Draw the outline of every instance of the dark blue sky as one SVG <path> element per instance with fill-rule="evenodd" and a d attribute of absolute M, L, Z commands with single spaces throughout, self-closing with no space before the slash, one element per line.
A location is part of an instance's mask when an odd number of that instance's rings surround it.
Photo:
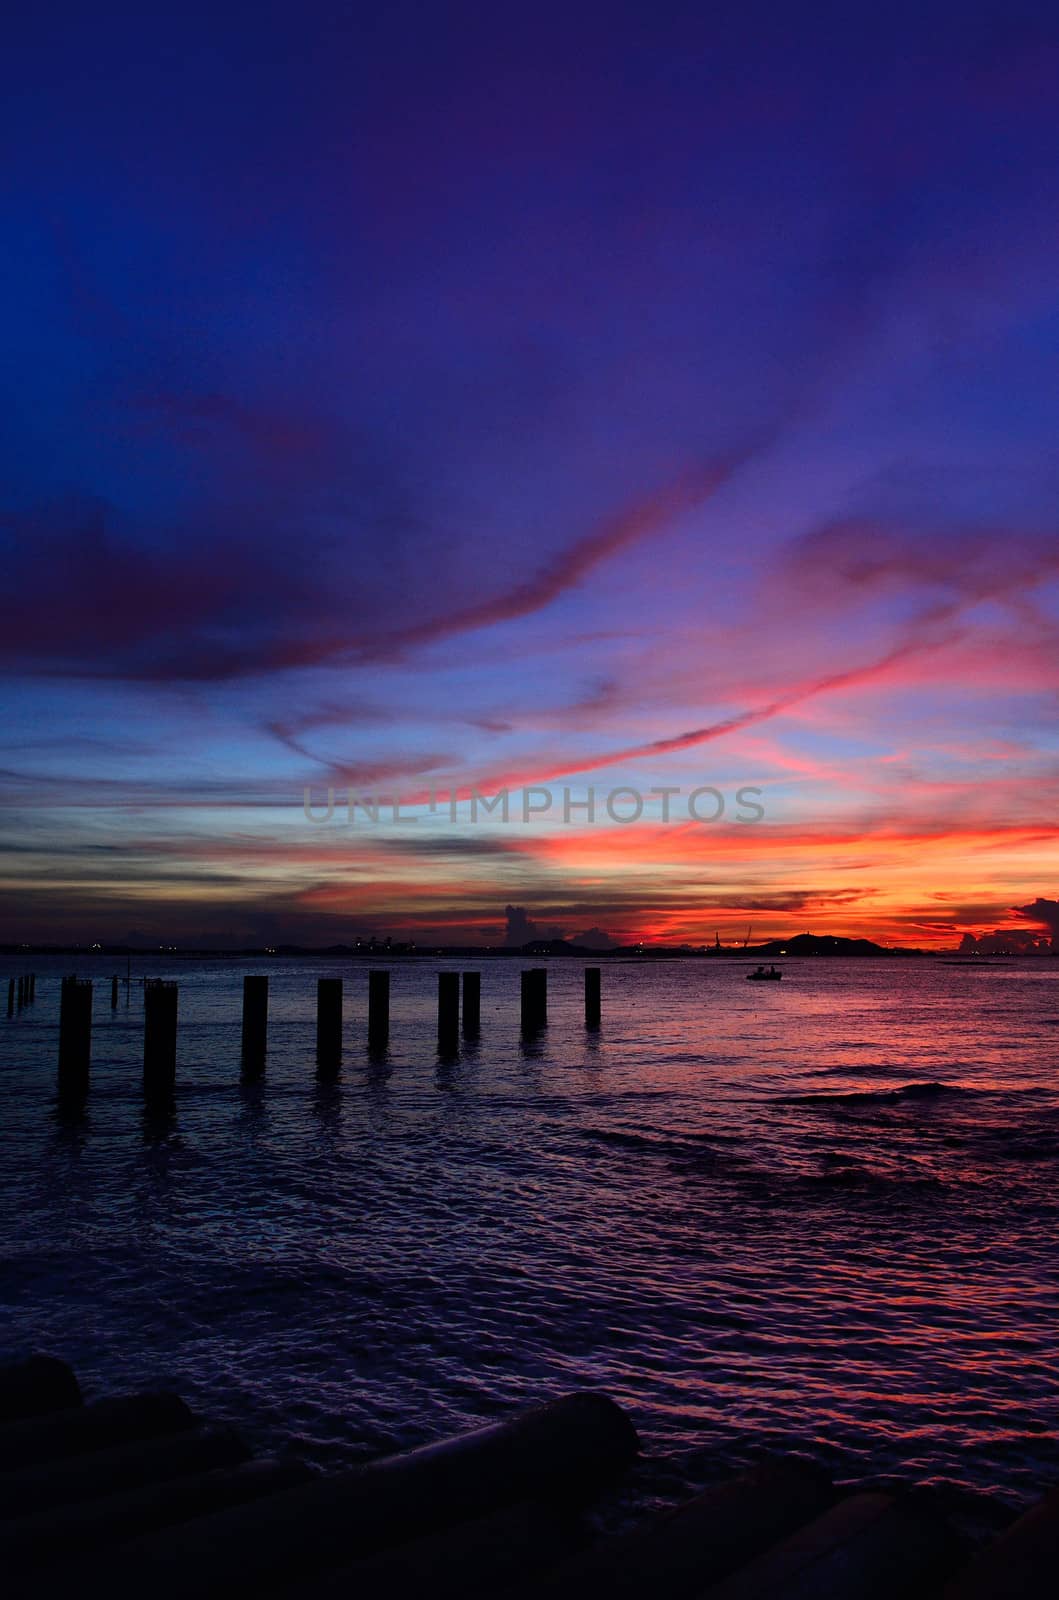
<path fill-rule="evenodd" d="M 0 663 L 6 678 L 4 929 L 313 935 L 364 926 L 479 930 L 512 900 L 556 924 L 689 937 L 772 896 L 778 927 L 839 916 L 892 937 L 937 938 L 989 925 L 1054 883 L 1055 499 L 1059 26 L 1053 8 L 918 6 L 876 13 L 849 7 L 46 6 L 8 23 L 3 104 L 0 431 Z M 566 781 L 763 783 L 771 791 L 771 832 L 701 835 L 565 833 L 547 821 L 483 847 L 466 831 L 411 852 L 394 837 L 321 836 L 301 819 L 302 785 Z"/>

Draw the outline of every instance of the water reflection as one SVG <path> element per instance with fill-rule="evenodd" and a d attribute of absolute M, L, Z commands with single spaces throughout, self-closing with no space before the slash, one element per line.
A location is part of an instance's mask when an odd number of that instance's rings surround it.
<path fill-rule="evenodd" d="M 265 1111 L 267 1091 L 264 1075 L 260 1075 L 249 1078 L 241 1075 L 238 1086 L 238 1096 L 241 1109 L 245 1117 L 252 1120 L 260 1118 Z"/>
<path fill-rule="evenodd" d="M 313 1093 L 313 1112 L 319 1126 L 333 1138 L 339 1131 L 341 1124 L 342 1100 L 342 1091 L 336 1075 L 323 1076 L 319 1074 L 315 1081 Z"/>
<path fill-rule="evenodd" d="M 145 1097 L 142 1114 L 142 1137 L 145 1145 L 156 1145 L 168 1141 L 175 1131 L 176 1123 L 176 1101 L 175 1094 L 162 1092 Z"/>
<path fill-rule="evenodd" d="M 366 1081 L 369 1088 L 376 1090 L 385 1088 L 393 1073 L 394 1065 L 388 1044 L 369 1044 L 367 1051 L 367 1072 Z"/>
<path fill-rule="evenodd" d="M 481 1034 L 438 1056 L 436 969 L 405 966 L 394 991 L 394 1046 L 364 1052 L 359 1025 L 339 1075 L 315 1072 L 316 978 L 299 963 L 272 967 L 268 1075 L 238 1081 L 241 971 L 236 964 L 181 974 L 181 1059 L 175 1109 L 143 1103 L 141 1026 L 100 1028 L 89 1098 L 54 1105 L 56 1030 L 0 1029 L 0 1184 L 10 1200 L 19 1339 L 65 1350 L 92 1336 L 99 1389 L 121 1385 L 121 1358 L 137 1346 L 189 1391 L 215 1383 L 221 1366 L 250 1407 L 319 1441 L 340 1404 L 344 1438 L 421 1437 L 585 1382 L 608 1388 L 634 1407 L 648 1445 L 674 1479 L 739 1459 L 748 1434 L 840 1464 L 843 1475 L 885 1471 L 1000 1486 L 1009 1494 L 1054 1470 L 1059 1444 L 1049 1413 L 1059 1281 L 1059 1028 L 1048 982 L 913 964 L 796 964 L 764 1001 L 736 968 L 703 962 L 605 967 L 602 1026 L 586 1028 L 580 966 L 550 966 L 549 1025 L 520 1038 L 519 963 L 485 967 Z M 158 1306 L 188 1308 L 188 1321 L 158 1316 Z M 367 973 L 345 978 L 366 999 Z"/>
<path fill-rule="evenodd" d="M 62 1088 L 56 1093 L 53 1102 L 53 1112 L 58 1134 L 57 1142 L 72 1149 L 81 1149 L 89 1132 L 88 1091 Z"/>
<path fill-rule="evenodd" d="M 434 1076 L 434 1082 L 437 1089 L 449 1093 L 458 1087 L 461 1075 L 462 1065 L 461 1057 L 458 1052 L 444 1054 L 438 1053 Z"/>

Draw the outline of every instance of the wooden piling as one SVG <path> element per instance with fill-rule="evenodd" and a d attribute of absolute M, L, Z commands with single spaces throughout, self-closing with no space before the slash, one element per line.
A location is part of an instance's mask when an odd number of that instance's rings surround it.
<path fill-rule="evenodd" d="M 53 1357 L 34 1355 L 19 1362 L 0 1367 L 0 1424 L 30 1416 L 41 1415 L 81 1405 L 81 1392 L 74 1372 L 66 1363 Z"/>
<path fill-rule="evenodd" d="M 32 971 L 28 976 L 28 999 L 31 1004 L 35 1001 L 35 981 L 36 975 Z"/>
<path fill-rule="evenodd" d="M 87 1405 L 5 1423 L 0 1429 L 0 1472 L 22 1472 L 38 1464 L 58 1461 L 135 1440 L 151 1439 L 192 1427 L 194 1418 L 182 1399 L 167 1392 L 148 1392 L 98 1401 Z"/>
<path fill-rule="evenodd" d="M 342 1039 L 343 988 L 342 978 L 318 978 L 317 991 L 317 1018 L 316 1055 L 319 1068 L 326 1071 L 336 1069 L 341 1059 Z"/>
<path fill-rule="evenodd" d="M 709 1591 L 714 1600 L 806 1600 L 807 1596 L 856 1596 L 858 1600 L 892 1600 L 893 1595 L 928 1595 L 936 1592 L 955 1555 L 955 1540 L 949 1525 L 923 1511 L 912 1497 L 864 1491 L 848 1497 L 756 1556 Z"/>
<path fill-rule="evenodd" d="M 24 1008 L 25 1002 L 25 979 L 24 975 L 19 975 L 17 989 L 17 1008 L 20 1012 Z"/>
<path fill-rule="evenodd" d="M 230 1427 L 182 1426 L 163 1431 L 152 1437 L 135 1436 L 83 1452 L 79 1451 L 59 1458 L 48 1458 L 3 1474 L 2 1482 L 5 1516 L 0 1523 L 10 1519 L 35 1516 L 76 1503 L 93 1502 L 152 1484 L 157 1486 L 179 1476 L 247 1460 L 251 1454 L 238 1433 Z"/>
<path fill-rule="evenodd" d="M 533 1013 L 533 978 L 531 969 L 522 969 L 520 975 L 520 1012 L 521 1032 L 526 1033 L 532 1031 L 534 1026 Z"/>
<path fill-rule="evenodd" d="M 200 1425 L 179 1398 L 163 1394 L 128 1396 L 84 1406 L 74 1374 L 60 1362 L 39 1356 L 0 1370 L 0 1568 L 10 1600 L 106 1593 L 110 1600 L 223 1600 L 242 1593 L 321 1600 L 382 1600 L 428 1592 L 433 1600 L 463 1600 L 503 1594 L 506 1600 L 641 1600 L 647 1595 L 679 1600 L 830 1600 L 1040 1600 L 1059 1559 L 1059 1493 L 1056 1489 L 972 1555 L 963 1506 L 929 1490 L 837 1490 L 823 1470 L 793 1456 L 769 1458 L 628 1530 L 587 1539 L 583 1511 L 637 1453 L 636 1433 L 619 1408 L 598 1393 L 572 1395 L 468 1434 L 322 1476 L 294 1461 L 248 1460 L 246 1445 L 231 1428 Z"/>
<path fill-rule="evenodd" d="M 9 979 L 8 991 L 7 1012 L 8 1018 L 14 1014 L 15 1006 L 15 998 L 16 988 L 15 977 Z"/>
<path fill-rule="evenodd" d="M 388 1041 L 389 1027 L 390 972 L 385 969 L 369 970 L 368 1025 L 368 1046 L 373 1049 L 385 1049 Z"/>
<path fill-rule="evenodd" d="M 463 972 L 462 977 L 462 1032 L 466 1038 L 477 1038 L 480 1032 L 480 1006 L 481 976 L 479 972 Z"/>
<path fill-rule="evenodd" d="M 599 1028 L 601 1020 L 601 969 L 597 967 L 585 967 L 584 972 L 584 990 L 585 1026 L 591 1028 Z"/>
<path fill-rule="evenodd" d="M 431 1600 L 482 1600 L 486 1596 L 535 1597 L 537 1579 L 547 1578 L 548 1569 L 577 1549 L 585 1534 L 581 1525 L 566 1507 L 545 1501 L 523 1500 L 383 1549 L 373 1555 L 330 1570 L 312 1582 L 311 1600 L 393 1600 L 400 1596 L 429 1596 Z M 577 1600 L 583 1600 L 591 1592 L 585 1589 Z"/>
<path fill-rule="evenodd" d="M 1059 1560 L 1059 1490 L 1057 1486 L 1017 1519 L 995 1542 L 978 1552 L 972 1562 L 945 1592 L 945 1600 L 1038 1600 L 1055 1574 Z M 1051 1580 L 1045 1576 L 1049 1570 L 1054 1574 Z"/>
<path fill-rule="evenodd" d="M 591 1543 L 543 1576 L 532 1592 L 542 1600 L 581 1600 L 589 1594 L 624 1600 L 653 1594 L 688 1597 L 699 1596 L 757 1555 L 828 1509 L 836 1496 L 824 1471 L 792 1458 L 777 1457 L 756 1464 L 735 1477 L 710 1486 L 693 1499 L 612 1538 Z"/>
<path fill-rule="evenodd" d="M 257 1076 L 264 1070 L 267 1045 L 268 976 L 246 975 L 244 979 L 242 1018 L 242 1069 L 246 1076 Z"/>
<path fill-rule="evenodd" d="M 522 1031 L 526 1033 L 535 1032 L 547 1024 L 547 972 L 545 968 L 523 969 L 521 976 L 521 1021 Z"/>
<path fill-rule="evenodd" d="M 144 989 L 144 1042 L 143 1077 L 145 1093 L 151 1096 L 171 1093 L 175 1083 L 178 992 L 177 983 L 158 979 L 146 981 Z"/>
<path fill-rule="evenodd" d="M 459 1027 L 460 975 L 454 971 L 440 971 L 438 975 L 438 1048 L 444 1053 L 455 1051 L 458 1045 Z"/>
<path fill-rule="evenodd" d="M 105 1563 L 81 1565 L 80 1582 L 90 1592 L 94 1584 L 117 1600 L 150 1594 L 153 1600 L 184 1600 L 192 1591 L 203 1600 L 267 1591 L 308 1593 L 318 1574 L 334 1564 L 372 1557 L 378 1550 L 425 1536 L 454 1523 L 475 1519 L 507 1505 L 534 1499 L 569 1508 L 583 1504 L 627 1467 L 638 1449 L 633 1425 L 614 1403 L 597 1392 L 564 1397 L 469 1434 L 327 1476 L 234 1509 L 182 1523 L 178 1540 L 163 1534 L 140 1536 L 108 1551 Z"/>
<path fill-rule="evenodd" d="M 69 1592 L 61 1575 L 56 1583 L 55 1564 L 69 1562 L 74 1550 L 78 1562 L 95 1552 L 105 1552 L 135 1537 L 168 1528 L 176 1532 L 182 1524 L 305 1482 L 312 1476 L 310 1469 L 293 1460 L 268 1459 L 224 1461 L 226 1437 L 215 1429 L 207 1455 L 216 1454 L 218 1462 L 167 1476 L 164 1482 L 137 1482 L 119 1492 L 56 1506 L 0 1524 L 0 1561 L 7 1572 L 24 1572 L 33 1577 L 38 1595 Z"/>
<path fill-rule="evenodd" d="M 61 1092 L 82 1093 L 88 1089 L 91 1041 L 92 1001 L 92 982 L 72 975 L 63 978 L 61 988 L 59 1053 L 59 1084 Z"/>

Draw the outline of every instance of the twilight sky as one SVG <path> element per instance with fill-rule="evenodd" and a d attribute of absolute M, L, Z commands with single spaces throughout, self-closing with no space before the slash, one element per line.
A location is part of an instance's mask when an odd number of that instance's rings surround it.
<path fill-rule="evenodd" d="M 1055 922 L 1059 601 L 1059 19 L 1053 5 L 631 5 L 45 4 L 6 22 L 0 174 L 4 245 L 0 258 L 0 675 L 0 938 L 330 942 L 367 933 L 466 942 L 554 929 L 673 941 L 818 930 L 950 946 L 964 933 Z M 347 789 L 402 798 L 403 822 L 345 817 Z M 468 816 L 473 789 L 511 789 L 511 816 Z M 686 796 L 711 785 L 726 801 L 719 821 L 691 821 Z M 637 821 L 613 821 L 605 798 L 621 786 L 646 796 Z M 563 819 L 563 787 L 582 800 L 594 785 L 597 817 Z M 521 820 L 525 787 L 548 786 L 552 810 Z M 305 785 L 322 816 L 328 785 L 338 792 L 331 822 L 306 820 Z M 425 802 L 430 788 L 458 794 L 457 818 Z M 760 788 L 758 821 L 735 803 L 741 787 Z"/>

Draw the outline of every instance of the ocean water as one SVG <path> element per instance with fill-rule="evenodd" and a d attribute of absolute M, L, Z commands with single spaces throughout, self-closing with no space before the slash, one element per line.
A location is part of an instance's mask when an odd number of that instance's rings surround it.
<path fill-rule="evenodd" d="M 439 1060 L 434 1033 L 437 961 L 393 962 L 390 1049 L 381 1059 L 366 1052 L 366 968 L 337 962 L 136 962 L 130 1001 L 111 1014 L 107 960 L 76 964 L 96 979 L 91 1092 L 82 1118 L 65 1115 L 55 1099 L 60 974 L 75 963 L 35 957 L 36 1005 L 0 1025 L 0 1344 L 5 1357 L 38 1348 L 69 1358 L 93 1393 L 171 1385 L 213 1417 L 235 1420 L 265 1449 L 289 1438 L 308 1459 L 330 1465 L 420 1443 L 580 1385 L 605 1390 L 631 1410 L 648 1454 L 633 1487 L 642 1500 L 664 1502 L 772 1447 L 800 1452 L 849 1482 L 886 1477 L 988 1492 L 1017 1505 L 1059 1469 L 1059 962 L 787 961 L 782 985 L 751 985 L 737 962 L 603 962 L 603 1027 L 585 1032 L 580 961 L 549 962 L 549 1027 L 533 1041 L 519 1041 L 519 960 L 482 960 L 482 1037 L 452 1060 Z M 180 981 L 179 1083 L 171 1113 L 146 1113 L 141 1092 L 142 998 L 135 981 L 143 972 Z M 270 974 L 270 1053 L 262 1082 L 239 1082 L 241 977 L 253 969 Z M 345 1056 L 337 1082 L 318 1082 L 314 1064 L 315 978 L 346 978 Z"/>

